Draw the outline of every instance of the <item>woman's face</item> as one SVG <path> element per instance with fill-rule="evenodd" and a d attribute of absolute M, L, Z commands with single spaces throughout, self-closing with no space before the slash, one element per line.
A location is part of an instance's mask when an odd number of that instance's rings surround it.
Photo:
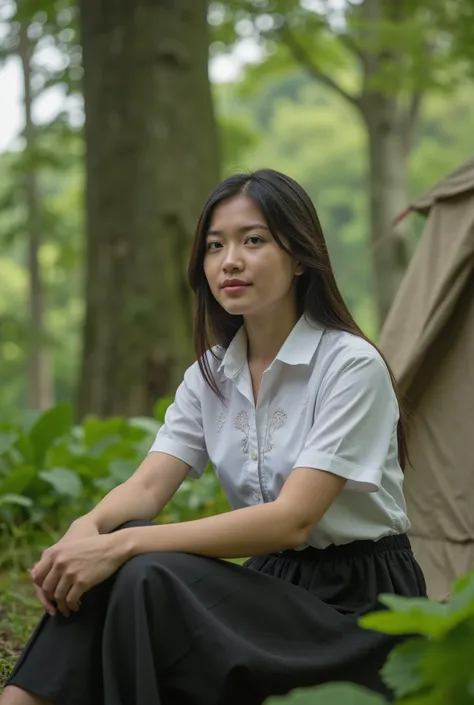
<path fill-rule="evenodd" d="M 300 268 L 294 260 L 282 250 L 273 238 L 258 206 L 249 196 L 241 194 L 220 203 L 214 210 L 207 235 L 204 262 L 204 270 L 211 292 L 222 307 L 230 314 L 248 316 L 277 314 L 288 304 L 295 305 L 295 275 L 300 274 Z"/>

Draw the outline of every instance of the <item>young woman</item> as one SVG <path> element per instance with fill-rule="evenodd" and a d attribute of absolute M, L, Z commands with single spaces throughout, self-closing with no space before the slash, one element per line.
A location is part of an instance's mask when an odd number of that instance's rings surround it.
<path fill-rule="evenodd" d="M 198 361 L 187 371 L 147 458 L 129 481 L 111 491 L 89 514 L 75 521 L 61 541 L 45 551 L 30 573 L 46 612 L 25 649 L 0 700 L 2 705 L 45 703 L 65 705 L 258 705 L 270 695 L 333 680 L 349 680 L 383 691 L 378 672 L 395 640 L 357 627 L 357 617 L 376 607 L 379 593 L 425 596 L 425 583 L 405 533 L 409 527 L 402 488 L 407 443 L 392 376 L 380 353 L 355 324 L 337 288 L 317 214 L 305 191 L 289 177 L 270 169 L 228 178 L 209 196 L 197 228 L 188 274 L 196 297 L 195 341 Z M 186 477 L 200 478 L 210 458 L 234 511 L 216 516 L 172 525 L 151 525 Z M 243 566 L 220 559 L 252 556 Z"/>

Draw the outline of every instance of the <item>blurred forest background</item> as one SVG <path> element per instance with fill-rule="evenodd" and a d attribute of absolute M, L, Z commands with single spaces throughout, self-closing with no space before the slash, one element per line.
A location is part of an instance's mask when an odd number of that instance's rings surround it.
<path fill-rule="evenodd" d="M 186 280 L 187 257 L 196 222 L 206 196 L 219 179 L 236 172 L 267 166 L 290 174 L 308 190 L 320 215 L 340 287 L 359 325 L 375 340 L 418 241 L 422 225 L 415 215 L 394 224 L 410 202 L 474 152 L 474 5 L 471 0 L 176 0 L 128 0 L 124 2 L 89 0 L 3 0 L 0 4 L 0 526 L 2 532 L 0 569 L 9 570 L 2 603 L 9 615 L 8 639 L 23 640 L 32 624 L 24 618 L 24 605 L 36 609 L 11 581 L 30 565 L 33 526 L 38 547 L 52 542 L 75 515 L 85 511 L 109 489 L 129 476 L 147 451 L 186 366 L 192 362 L 192 299 Z M 161 520 L 180 520 L 224 510 L 226 503 L 210 471 L 199 483 L 185 483 Z M 13 105 L 11 91 L 21 96 L 18 106 Z"/>
<path fill-rule="evenodd" d="M 192 359 L 191 334 L 192 303 L 185 278 L 188 247 L 201 206 L 212 185 L 232 172 L 266 166 L 282 170 L 301 182 L 313 198 L 322 221 L 340 286 L 359 324 L 375 338 L 416 242 L 420 226 L 415 217 L 394 230 L 390 224 L 409 202 L 472 153 L 474 138 L 474 58 L 472 2 L 466 2 L 271 0 L 193 1 L 105 3 L 82 0 L 82 29 L 78 4 L 68 0 L 24 0 L 2 3 L 0 46 L 4 71 L 11 63 L 22 69 L 22 120 L 0 158 L 0 420 L 20 420 L 27 410 L 45 409 L 60 401 L 75 401 L 79 418 L 86 414 L 150 414 L 156 399 L 173 393 L 186 365 Z M 60 106 L 57 114 L 40 119 L 50 104 Z M 6 94 L 0 96 L 0 120 L 5 120 Z M 208 82 L 208 53 L 212 83 Z"/>

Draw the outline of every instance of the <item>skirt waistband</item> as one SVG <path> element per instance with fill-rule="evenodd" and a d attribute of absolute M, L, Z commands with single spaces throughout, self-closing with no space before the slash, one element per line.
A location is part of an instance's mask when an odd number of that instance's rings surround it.
<path fill-rule="evenodd" d="M 309 546 L 302 550 L 297 550 L 291 549 L 272 554 L 282 558 L 288 558 L 294 560 L 317 562 L 327 560 L 346 559 L 364 555 L 376 554 L 385 551 L 394 551 L 411 550 L 411 545 L 408 536 L 404 534 L 383 537 L 377 541 L 365 540 L 357 540 L 347 544 L 337 545 L 333 544 L 323 549 L 319 549 L 312 546 Z"/>

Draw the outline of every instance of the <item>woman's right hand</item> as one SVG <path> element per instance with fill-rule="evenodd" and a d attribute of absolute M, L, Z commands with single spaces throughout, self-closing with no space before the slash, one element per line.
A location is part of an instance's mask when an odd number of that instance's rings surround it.
<path fill-rule="evenodd" d="M 64 535 L 56 545 L 67 541 L 71 539 L 75 539 L 98 535 L 100 533 L 94 523 L 85 516 L 74 521 Z M 35 595 L 44 609 L 50 616 L 54 616 L 57 614 L 58 610 L 56 606 L 46 595 L 41 587 L 35 584 L 34 586 Z"/>

